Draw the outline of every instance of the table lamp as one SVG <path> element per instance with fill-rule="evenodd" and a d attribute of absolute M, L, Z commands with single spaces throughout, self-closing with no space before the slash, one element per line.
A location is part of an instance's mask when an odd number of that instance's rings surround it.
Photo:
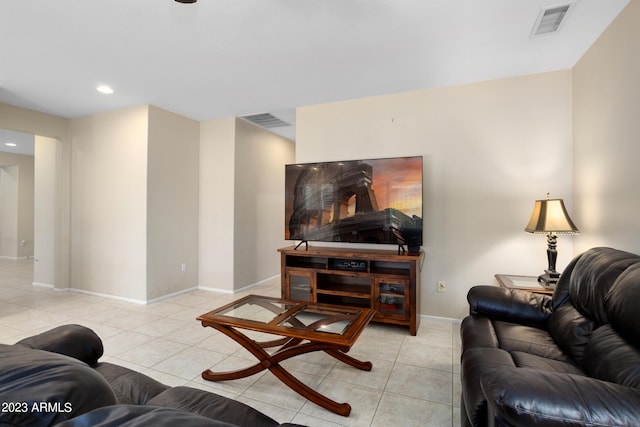
<path fill-rule="evenodd" d="M 579 230 L 573 222 L 567 212 L 562 199 L 550 199 L 547 192 L 547 200 L 535 200 L 534 208 L 529 222 L 525 228 L 525 232 L 540 234 L 547 234 L 547 250 L 548 268 L 543 275 L 538 277 L 538 282 L 547 288 L 554 288 L 561 274 L 555 270 L 557 255 L 557 234 L 578 234 Z"/>

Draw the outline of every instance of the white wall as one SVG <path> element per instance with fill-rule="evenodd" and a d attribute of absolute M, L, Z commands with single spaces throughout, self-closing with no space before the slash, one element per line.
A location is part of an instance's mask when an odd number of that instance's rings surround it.
<path fill-rule="evenodd" d="M 197 287 L 198 282 L 198 256 L 199 138 L 200 123 L 150 105 L 149 110 L 149 124 L 147 194 L 147 299 L 152 299 Z"/>
<path fill-rule="evenodd" d="M 234 274 L 234 288 L 239 289 L 280 274 L 280 255 L 276 249 L 289 245 L 284 239 L 284 190 L 285 164 L 294 162 L 294 143 L 238 118 L 236 122 L 235 179 L 234 257 L 235 261 Z"/>
<path fill-rule="evenodd" d="M 494 284 L 493 274 L 498 273 L 539 275 L 546 267 L 546 240 L 544 236 L 526 234 L 523 230 L 529 218 L 535 199 L 545 198 L 546 192 L 563 199 L 572 213 L 572 147 L 570 70 L 452 87 L 425 90 L 301 108 L 297 112 L 296 162 L 305 162 L 419 155 L 424 156 L 424 250 L 427 257 L 422 271 L 421 314 L 459 318 L 467 313 L 466 293 L 473 284 Z M 558 246 L 559 256 L 557 266 L 561 271 L 573 255 L 572 238 L 560 236 Z M 443 279 L 447 285 L 446 293 L 436 293 L 436 282 Z"/>
<path fill-rule="evenodd" d="M 118 296 L 141 301 L 146 301 L 147 217 L 148 106 L 140 106 L 72 120 L 71 171 L 71 287 L 101 294 Z"/>
<path fill-rule="evenodd" d="M 640 254 L 640 222 L 637 215 L 640 210 L 640 169 L 637 164 L 640 157 L 640 25 L 640 1 L 631 1 L 628 5 L 573 69 L 573 95 L 575 150 L 575 176 L 574 180 L 576 219 L 582 230 L 575 249 L 579 252 L 594 246 L 609 246 Z"/>

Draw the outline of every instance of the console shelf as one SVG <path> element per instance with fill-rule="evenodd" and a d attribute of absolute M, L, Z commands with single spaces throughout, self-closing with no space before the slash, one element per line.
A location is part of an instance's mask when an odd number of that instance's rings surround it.
<path fill-rule="evenodd" d="M 419 314 L 417 306 L 419 299 L 419 265 L 422 254 L 412 253 L 397 253 L 396 251 L 321 247 L 296 248 L 290 247 L 278 249 L 281 255 L 282 298 L 349 306 L 372 308 L 377 311 L 373 321 L 408 326 L 412 336 L 416 335 L 419 322 Z"/>

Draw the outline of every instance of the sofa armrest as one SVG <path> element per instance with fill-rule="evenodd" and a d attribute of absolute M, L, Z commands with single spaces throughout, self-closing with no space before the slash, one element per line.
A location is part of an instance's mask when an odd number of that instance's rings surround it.
<path fill-rule="evenodd" d="M 500 320 L 532 326 L 539 327 L 544 326 L 551 313 L 552 299 L 550 295 L 538 294 L 521 290 L 503 288 L 494 286 L 475 286 L 470 289 L 468 293 L 467 298 L 470 308 L 470 314 L 475 315 L 483 315 L 496 320 Z"/>
<path fill-rule="evenodd" d="M 508 368 L 497 370 L 492 370 L 481 378 L 481 386 L 488 403 L 489 420 L 494 420 L 492 425 L 501 426 L 531 425 L 542 426 L 608 425 L 625 426 L 637 425 L 640 418 L 640 390 L 579 375 L 549 372 L 525 368 Z"/>
<path fill-rule="evenodd" d="M 30 348 L 43 350 L 69 356 L 84 362 L 91 366 L 95 365 L 100 357 L 103 355 L 103 345 L 101 340 L 94 331 L 86 327 L 79 325 L 63 325 L 37 335 L 29 337 L 17 342 L 16 345 L 19 345 Z"/>

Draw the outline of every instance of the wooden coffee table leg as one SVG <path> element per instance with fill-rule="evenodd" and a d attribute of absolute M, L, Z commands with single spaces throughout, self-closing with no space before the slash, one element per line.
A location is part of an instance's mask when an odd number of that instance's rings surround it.
<path fill-rule="evenodd" d="M 279 365 L 274 365 L 268 368 L 274 375 L 290 388 L 307 399 L 322 407 L 342 416 L 349 416 L 352 407 L 347 403 L 339 403 L 312 389 L 310 387 L 303 383 Z"/>
<path fill-rule="evenodd" d="M 372 367 L 372 363 L 368 361 L 361 361 L 350 356 L 341 351 L 337 350 L 330 349 L 326 349 L 325 352 L 335 358 L 349 365 L 361 370 L 367 371 L 371 371 Z"/>

